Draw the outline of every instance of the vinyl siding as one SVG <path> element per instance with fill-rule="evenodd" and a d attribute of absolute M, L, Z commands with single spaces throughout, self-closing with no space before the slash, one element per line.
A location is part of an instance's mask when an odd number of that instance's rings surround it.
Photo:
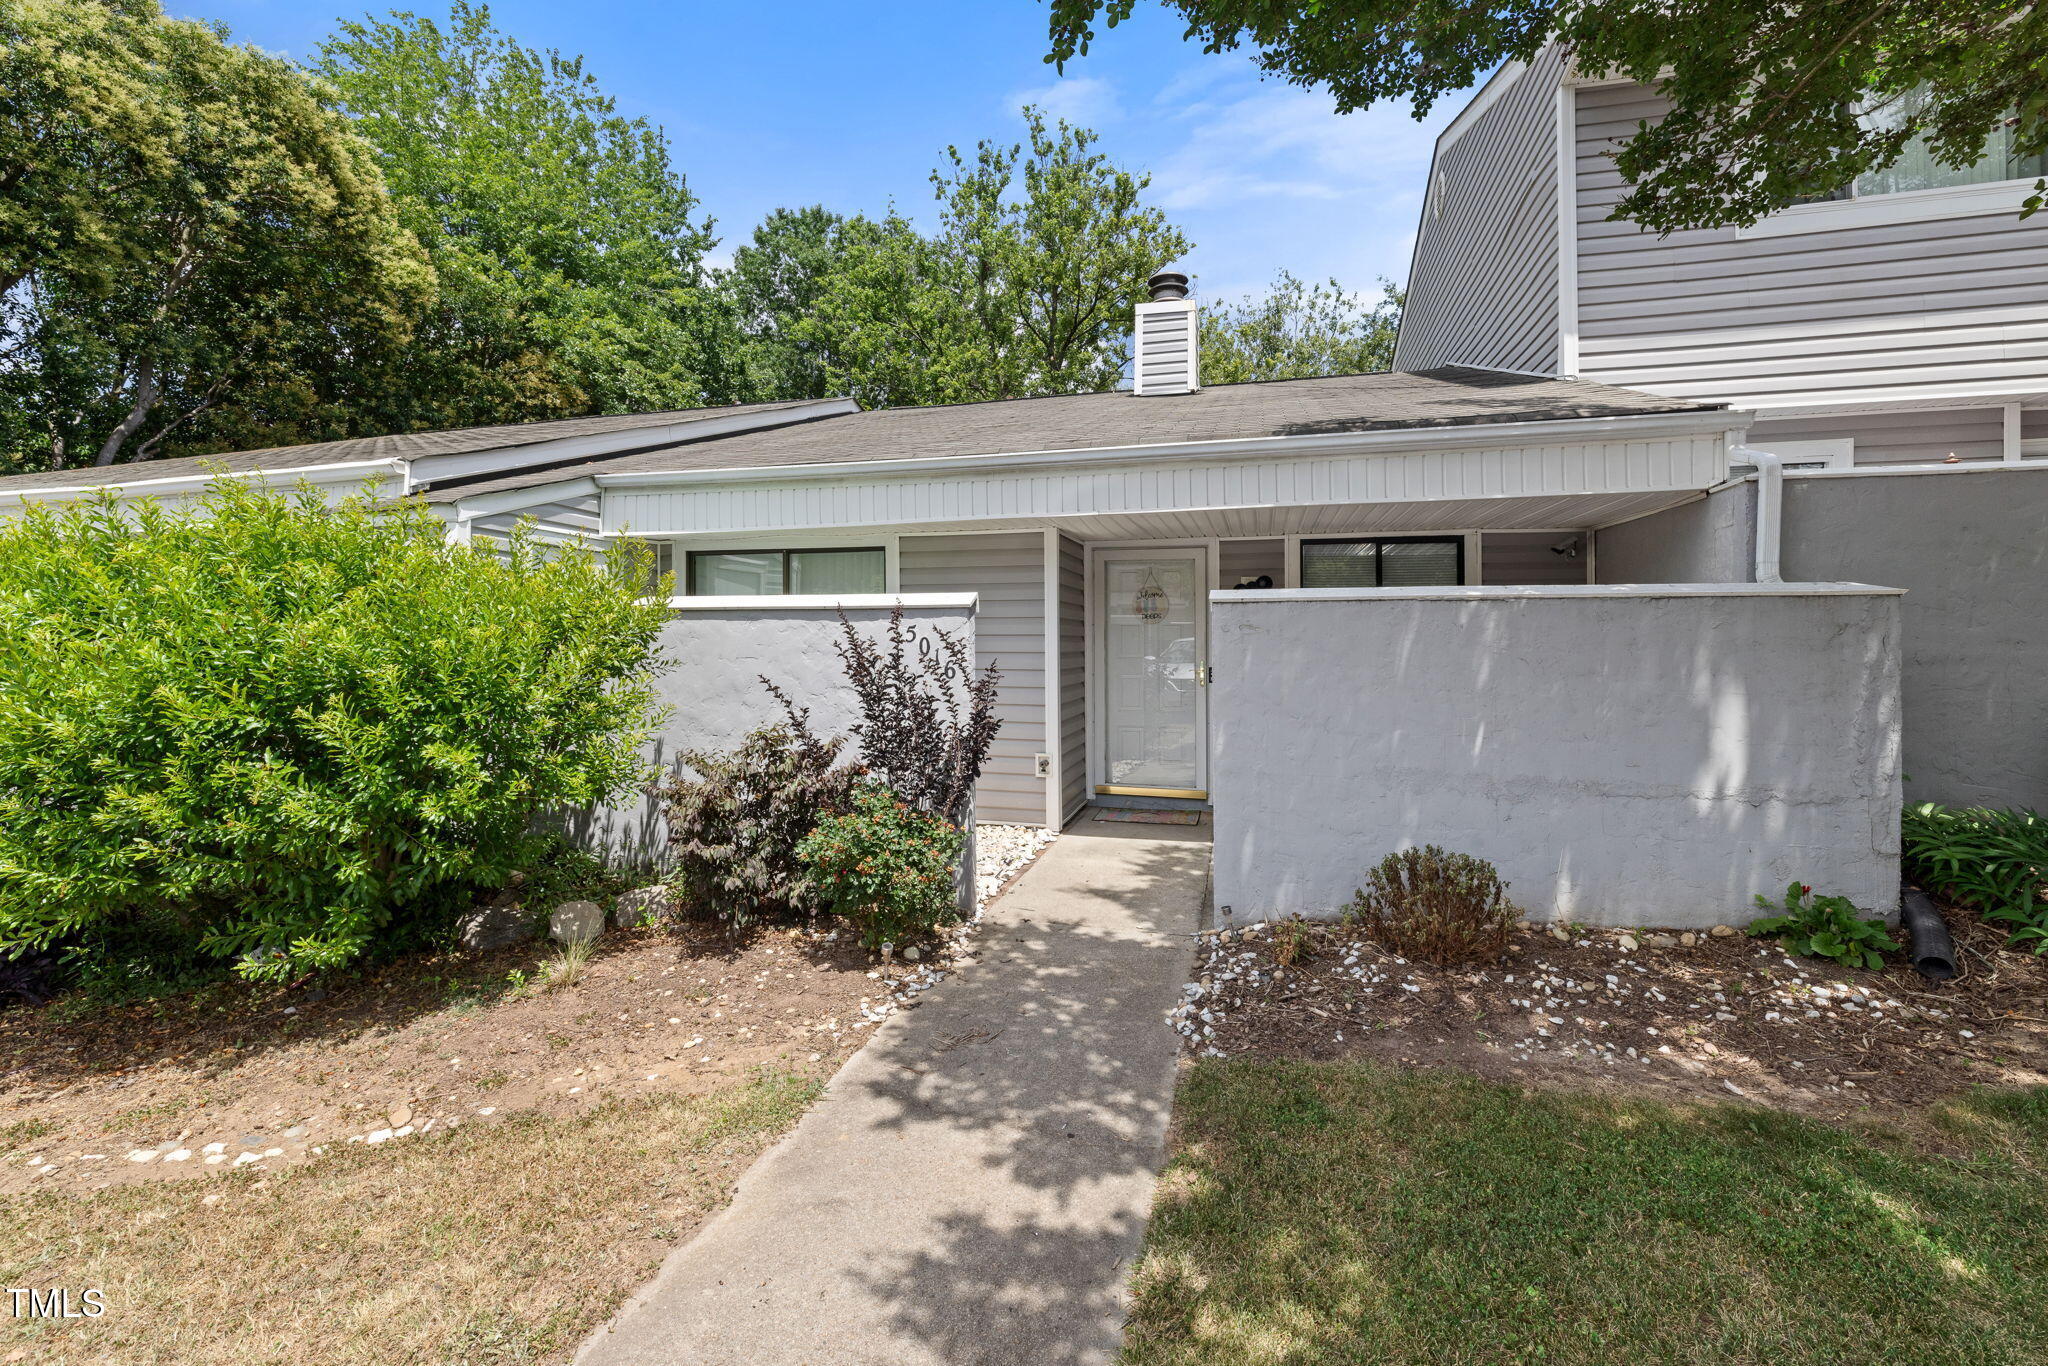
<path fill-rule="evenodd" d="M 479 539 L 501 540 L 508 537 L 522 520 L 532 519 L 536 534 L 547 540 L 565 540 L 580 536 L 594 537 L 600 533 L 600 494 L 591 493 L 585 496 L 475 518 L 472 523 L 472 537 Z"/>
<path fill-rule="evenodd" d="M 1542 532 L 1488 532 L 1481 534 L 1479 583 L 1490 585 L 1551 585 L 1587 583 L 1589 533 L 1579 535 L 1580 550 L 1576 558 L 1554 554 L 1552 547 L 1571 537 L 1572 533 L 1546 531 Z"/>
<path fill-rule="evenodd" d="M 1556 49 L 1547 49 L 1454 141 L 1440 145 L 1433 163 L 1431 191 L 1420 226 L 1394 362 L 1397 371 L 1456 364 L 1556 374 L 1559 364 L 1555 99 L 1562 61 Z"/>
<path fill-rule="evenodd" d="M 1219 575 L 1217 588 L 1232 589 L 1242 581 L 1264 575 L 1270 576 L 1276 588 L 1285 584 L 1285 542 L 1278 539 L 1224 540 L 1219 543 Z"/>
<path fill-rule="evenodd" d="M 1035 755 L 1045 747 L 1045 537 L 1041 531 L 981 535 L 904 536 L 899 543 L 899 587 L 902 592 L 974 592 L 980 595 L 975 631 L 977 668 L 996 663 L 1001 672 L 996 711 L 1002 723 L 975 793 L 978 820 L 1044 825 L 1047 811 L 1045 781 L 1035 775 Z"/>
<path fill-rule="evenodd" d="M 1084 549 L 1078 541 L 1063 535 L 1058 539 L 1058 630 L 1060 657 L 1059 685 L 1061 753 L 1062 823 L 1071 819 L 1085 803 L 1088 797 L 1085 651 L 1086 645 Z"/>
<path fill-rule="evenodd" d="M 1576 152 L 1580 375 L 1670 396 L 1723 401 L 1759 409 L 1803 403 L 1892 402 L 2037 389 L 2048 366 L 2048 232 L 2009 213 L 1745 238 L 1732 228 L 1678 232 L 1663 238 L 1607 217 L 1625 189 L 1609 155 L 1642 121 L 1660 118 L 1665 103 L 1641 86 L 1579 89 Z"/>
<path fill-rule="evenodd" d="M 1903 410 L 1881 413 L 1760 421 L 1751 428 L 1748 442 L 1764 450 L 1772 450 L 1774 441 L 1853 438 L 1856 464 L 1944 462 L 1951 454 L 1965 461 L 2000 460 L 2003 456 L 2003 412 L 1996 408 L 1967 410 Z"/>

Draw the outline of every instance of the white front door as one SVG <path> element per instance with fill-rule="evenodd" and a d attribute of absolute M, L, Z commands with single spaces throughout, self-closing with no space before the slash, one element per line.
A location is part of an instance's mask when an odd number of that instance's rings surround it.
<path fill-rule="evenodd" d="M 1206 653 L 1208 558 L 1206 549 L 1099 551 L 1097 563 L 1097 660 L 1101 661 L 1098 706 L 1098 793 L 1205 798 L 1206 794 Z"/>

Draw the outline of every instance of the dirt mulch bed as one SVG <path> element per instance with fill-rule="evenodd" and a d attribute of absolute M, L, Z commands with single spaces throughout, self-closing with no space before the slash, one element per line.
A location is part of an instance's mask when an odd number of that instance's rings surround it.
<path fill-rule="evenodd" d="M 1632 930 L 1523 928 L 1503 962 L 1484 969 L 1442 969 L 1399 959 L 1340 924 L 1309 923 L 1292 930 L 1269 926 L 1205 937 L 1188 999 L 1174 1014 L 1188 1055 L 1318 1059 L 1363 1058 L 1408 1065 L 1453 1067 L 1495 1080 L 1624 1087 L 1698 1098 L 1740 1096 L 1771 1106 L 1833 1118 L 1908 1111 L 1969 1086 L 2048 1084 L 2048 958 L 2004 948 L 2004 932 L 1945 907 L 1966 972 L 1957 981 L 1932 985 L 1903 964 L 1881 972 L 1844 969 L 1823 959 L 1789 959 L 1775 942 L 1738 935 L 1654 935 Z M 1306 955 L 1285 967 L 1278 959 L 1290 940 Z"/>
<path fill-rule="evenodd" d="M 290 1164 L 345 1146 L 398 1141 L 453 1127 L 583 1113 L 605 1100 L 708 1092 L 762 1069 L 827 1071 L 860 1044 L 896 979 L 924 976 L 913 967 L 876 964 L 847 937 L 768 929 L 737 945 L 717 932 L 649 929 L 607 935 L 578 983 L 552 990 L 534 985 L 550 950 L 534 943 L 491 953 L 420 957 L 317 989 L 254 991 L 238 984 L 69 1020 L 59 1005 L 0 1012 L 0 1194 L 35 1189 L 93 1190 L 121 1183 Z"/>

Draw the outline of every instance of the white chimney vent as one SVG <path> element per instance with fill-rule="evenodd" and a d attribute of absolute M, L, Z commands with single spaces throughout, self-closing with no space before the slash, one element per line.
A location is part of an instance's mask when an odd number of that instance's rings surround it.
<path fill-rule="evenodd" d="M 1161 272 L 1148 281 L 1149 300 L 1136 306 L 1134 337 L 1133 393 L 1139 397 L 1194 393 L 1199 387 L 1198 330 L 1198 304 L 1188 296 L 1188 277 L 1178 272 Z"/>

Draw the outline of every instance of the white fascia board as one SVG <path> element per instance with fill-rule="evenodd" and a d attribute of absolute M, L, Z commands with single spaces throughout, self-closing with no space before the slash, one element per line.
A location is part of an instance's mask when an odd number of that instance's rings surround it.
<path fill-rule="evenodd" d="M 1712 409 L 1701 411 L 1541 421 L 1463 424 L 1459 426 L 1231 439 L 973 455 L 593 475 L 602 489 L 814 479 L 824 481 L 883 475 L 1014 470 L 1218 460 L 1369 453 L 1420 453 L 1578 440 L 1632 441 L 1722 433 L 1749 420 L 1749 413 Z"/>
<path fill-rule="evenodd" d="M 771 611 L 810 611 L 891 609 L 899 606 L 907 610 L 975 609 L 978 605 L 978 592 L 963 593 L 804 595 L 705 595 L 672 597 L 668 604 L 672 610 L 701 612 L 720 611 L 766 612 Z"/>
<path fill-rule="evenodd" d="M 567 499 L 599 493 L 598 481 L 589 476 L 580 476 L 572 479 L 477 495 L 473 498 L 457 500 L 453 505 L 455 519 L 463 521 Z"/>
<path fill-rule="evenodd" d="M 1526 74 L 1532 64 L 1518 60 L 1512 60 L 1502 65 L 1435 140 L 1435 147 L 1439 151 L 1452 145 Z"/>
<path fill-rule="evenodd" d="M 1640 598 L 1857 596 L 1903 596 L 1905 589 L 1850 582 L 1800 583 L 1650 584 L 1370 588 L 1274 589 L 1250 591 L 1214 590 L 1209 594 L 1211 603 L 1240 603 L 1428 600 L 1457 602 L 1496 600 L 1550 600 Z"/>
<path fill-rule="evenodd" d="M 767 411 L 657 423 L 606 433 L 564 438 L 458 454 L 417 456 L 411 459 L 413 481 L 423 483 L 487 473 L 512 471 L 533 465 L 596 456 L 648 446 L 691 441 L 859 412 L 858 404 L 852 399 L 836 398 Z"/>
<path fill-rule="evenodd" d="M 30 502 L 66 502 L 108 491 L 124 496 L 174 495 L 201 491 L 220 478 L 249 479 L 265 478 L 278 487 L 289 487 L 302 481 L 323 486 L 368 480 L 381 474 L 405 477 L 404 463 L 393 458 L 362 462 L 347 462 L 286 468 L 215 471 L 200 474 L 70 485 L 56 485 L 18 490 L 0 490 L 0 507 Z"/>

